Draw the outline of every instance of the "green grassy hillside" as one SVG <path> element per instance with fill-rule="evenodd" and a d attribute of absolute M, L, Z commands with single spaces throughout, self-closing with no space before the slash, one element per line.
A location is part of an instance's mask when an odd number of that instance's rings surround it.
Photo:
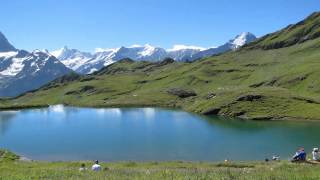
<path fill-rule="evenodd" d="M 59 79 L 37 90 L 12 99 L 2 100 L 1 107 L 17 107 L 53 104 L 64 104 L 80 106 L 95 106 L 99 107 L 122 106 L 160 106 L 182 108 L 189 111 L 210 115 L 215 114 L 254 119 L 277 119 L 320 120 L 320 50 L 319 25 L 320 13 L 314 13 L 305 20 L 272 34 L 266 36 L 239 50 L 200 60 L 193 63 L 181 63 L 173 62 L 169 59 L 159 63 L 143 62 L 136 62 L 126 59 L 109 66 L 94 74 L 86 76 L 71 75 Z"/>
<path fill-rule="evenodd" d="M 271 34 L 269 34 L 261 38 L 257 41 L 253 43 L 248 46 L 250 48 L 254 48 L 271 49 L 287 47 L 295 44 L 300 43 L 320 37 L 320 14 L 319 12 L 315 12 L 308 17 L 304 20 L 296 24 L 292 25 L 290 25 L 284 29 Z"/>

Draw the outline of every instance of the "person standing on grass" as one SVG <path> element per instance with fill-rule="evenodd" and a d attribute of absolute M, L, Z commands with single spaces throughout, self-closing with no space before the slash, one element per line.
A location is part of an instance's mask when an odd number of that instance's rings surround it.
<path fill-rule="evenodd" d="M 99 162 L 100 161 L 96 160 L 94 165 L 92 167 L 92 171 L 97 171 L 95 172 L 101 171 L 101 165 L 100 167 Z"/>

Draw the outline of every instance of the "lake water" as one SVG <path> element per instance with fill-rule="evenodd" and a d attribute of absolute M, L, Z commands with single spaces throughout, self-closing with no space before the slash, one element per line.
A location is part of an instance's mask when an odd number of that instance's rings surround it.
<path fill-rule="evenodd" d="M 155 108 L 112 108 L 102 109 L 66 107 L 58 105 L 50 108 L 0 112 L 0 147 L 9 149 L 19 154 L 35 160 L 92 160 L 96 159 L 104 161 L 127 161 L 131 160 L 142 161 L 182 160 L 191 161 L 220 161 L 225 159 L 238 160 L 262 160 L 275 154 L 280 155 L 283 160 L 290 157 L 298 147 L 302 146 L 309 150 L 320 145 L 320 123 L 286 122 L 248 121 L 215 117 L 205 117 L 181 111 Z"/>

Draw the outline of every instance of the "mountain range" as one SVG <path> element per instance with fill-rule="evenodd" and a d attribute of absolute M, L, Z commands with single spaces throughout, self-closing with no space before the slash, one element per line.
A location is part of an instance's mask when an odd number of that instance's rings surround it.
<path fill-rule="evenodd" d="M 30 53 L 24 50 L 19 50 L 13 47 L 4 36 L 1 32 L 0 35 L 0 96 L 15 96 L 27 91 L 38 88 L 43 85 L 55 79 L 72 71 L 59 61 L 59 60 L 49 53 L 38 50 L 36 50 Z"/>
<path fill-rule="evenodd" d="M 47 83 L 57 78 L 72 72 L 76 72 L 82 74 L 89 74 L 99 70 L 104 67 L 123 59 L 128 58 L 138 61 L 150 61 L 154 62 L 162 60 L 169 57 L 177 61 L 191 61 L 216 54 L 236 49 L 256 39 L 254 35 L 250 33 L 243 33 L 222 46 L 215 48 L 205 49 L 194 47 L 180 46 L 170 50 L 165 50 L 165 49 L 148 45 L 142 46 L 123 47 L 112 49 L 100 49 L 94 54 L 83 52 L 76 49 L 70 49 L 66 47 L 55 51 L 49 52 L 46 50 L 34 50 L 32 53 L 25 50 L 20 50 L 11 45 L 4 35 L 0 31 L 0 96 L 4 97 L 16 96 L 22 93 L 38 88 Z"/>
<path fill-rule="evenodd" d="M 242 46 L 255 40 L 256 38 L 252 33 L 246 32 L 237 36 L 233 39 L 223 45 L 217 47 L 204 49 L 200 47 L 179 45 L 174 47 L 173 49 L 166 49 L 152 46 L 148 44 L 142 46 L 136 45 L 129 47 L 123 47 L 111 49 L 99 49 L 96 53 L 92 54 L 74 49 L 69 49 L 68 46 L 50 53 L 55 56 L 64 64 L 69 68 L 79 73 L 84 74 L 89 74 L 102 68 L 103 67 L 118 61 L 125 58 L 129 58 L 138 61 L 154 61 L 152 62 L 160 61 L 166 58 L 171 58 L 176 61 L 180 61 L 184 62 L 188 61 L 192 61 L 221 53 L 232 50 L 235 50 Z"/>

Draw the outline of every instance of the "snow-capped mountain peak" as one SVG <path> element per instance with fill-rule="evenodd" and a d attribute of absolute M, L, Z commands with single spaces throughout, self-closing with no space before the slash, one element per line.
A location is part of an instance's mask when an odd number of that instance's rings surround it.
<path fill-rule="evenodd" d="M 90 58 L 92 57 L 92 53 L 82 52 L 76 49 L 70 49 L 66 46 L 65 46 L 62 48 L 51 52 L 49 53 L 56 57 L 58 58 L 58 59 L 63 61 L 64 60 L 73 59 L 78 57 L 85 58 Z"/>
<path fill-rule="evenodd" d="M 15 96 L 28 91 L 38 88 L 52 80 L 71 72 L 68 68 L 46 50 L 41 50 L 37 49 L 31 52 L 23 50 L 18 50 L 11 45 L 4 35 L 0 32 L 0 96 Z"/>
<path fill-rule="evenodd" d="M 67 68 L 57 59 L 48 52 L 36 49 L 30 53 L 26 51 L 22 50 L 17 51 L 13 52 L 0 53 L 0 77 L 1 81 L 0 86 L 0 96 L 13 96 L 18 94 L 32 89 L 37 88 L 46 83 L 50 81 L 71 71 L 71 70 Z"/>
<path fill-rule="evenodd" d="M 83 52 L 80 51 L 76 49 L 70 49 L 66 46 L 63 47 L 63 48 L 50 52 L 50 54 L 51 54 L 60 60 L 64 65 L 73 70 L 76 70 L 82 65 L 94 57 L 93 56 L 91 53 Z"/>
<path fill-rule="evenodd" d="M 69 68 L 79 73 L 86 74 L 91 73 L 100 69 L 103 67 L 125 58 L 129 58 L 138 61 L 160 61 L 168 57 L 173 59 L 177 61 L 193 61 L 201 58 L 206 57 L 225 52 L 230 50 L 234 50 L 256 39 L 256 38 L 252 33 L 245 32 L 237 36 L 233 39 L 221 46 L 209 48 L 205 48 L 197 46 L 185 45 L 175 45 L 170 49 L 166 49 L 155 46 L 149 44 L 141 45 L 133 45 L 127 47 L 123 46 L 119 48 L 110 49 L 96 48 L 95 54 L 85 53 L 75 49 L 70 49 L 65 46 L 65 47 L 55 51 L 52 51 L 51 54 L 58 58 L 61 62 Z"/>
<path fill-rule="evenodd" d="M 67 46 L 64 46 L 63 48 L 56 50 L 50 52 L 50 54 L 51 54 L 56 57 L 58 58 L 59 56 L 63 54 L 63 52 L 64 52 L 68 49 Z"/>
<path fill-rule="evenodd" d="M 236 39 L 230 40 L 230 43 L 233 44 L 235 49 L 236 49 L 250 42 L 251 42 L 256 39 L 256 36 L 249 32 L 244 32 L 239 35 L 234 38 Z"/>
<path fill-rule="evenodd" d="M 45 49 L 43 50 L 36 49 L 32 51 L 32 54 L 35 55 L 44 55 L 44 54 L 48 56 L 52 56 L 49 52 L 49 51 Z"/>
<path fill-rule="evenodd" d="M 242 46 L 255 40 L 257 38 L 253 34 L 248 32 L 245 32 L 238 35 L 233 39 L 226 43 L 220 46 L 211 48 L 201 51 L 194 55 L 192 56 L 193 60 L 199 59 L 211 56 L 222 53 L 232 50 L 236 50 Z"/>
<path fill-rule="evenodd" d="M 167 57 L 169 57 L 177 61 L 191 61 L 193 60 L 193 56 L 198 53 L 206 49 L 206 48 L 196 46 L 178 45 L 174 45 L 172 49 L 168 49 L 167 52 L 168 53 Z"/>
<path fill-rule="evenodd" d="M 156 53 L 158 52 L 156 51 L 163 51 L 163 49 L 161 48 L 155 47 L 148 44 L 147 44 L 143 46 L 143 50 L 137 53 L 142 57 L 147 57 L 151 56 Z"/>

